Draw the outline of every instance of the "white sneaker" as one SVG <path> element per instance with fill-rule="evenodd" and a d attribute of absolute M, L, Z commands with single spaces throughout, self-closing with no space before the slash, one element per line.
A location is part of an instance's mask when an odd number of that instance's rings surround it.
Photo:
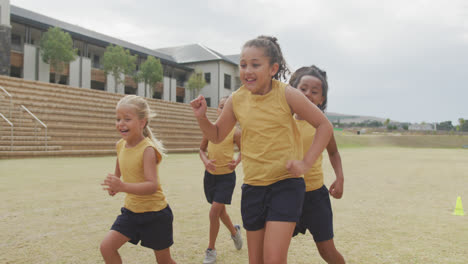
<path fill-rule="evenodd" d="M 205 257 L 203 263 L 204 264 L 215 264 L 216 262 L 216 256 L 217 254 L 215 249 L 207 249 L 205 252 Z"/>
<path fill-rule="evenodd" d="M 239 250 L 242 248 L 243 242 L 241 232 L 241 227 L 238 225 L 234 225 L 235 229 L 237 230 L 235 235 L 231 235 L 231 239 L 232 238 L 236 249 Z"/>

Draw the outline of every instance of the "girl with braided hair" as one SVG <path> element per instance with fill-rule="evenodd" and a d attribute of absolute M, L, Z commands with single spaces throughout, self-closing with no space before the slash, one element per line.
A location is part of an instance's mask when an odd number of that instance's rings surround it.
<path fill-rule="evenodd" d="M 200 96 L 191 102 L 194 113 L 205 138 L 214 143 L 221 142 L 239 121 L 241 129 L 241 140 L 242 162 L 244 174 L 244 183 L 242 187 L 241 210 L 243 226 L 247 231 L 247 242 L 250 263 L 287 263 L 288 249 L 295 226 L 301 214 L 305 188 L 303 174 L 310 168 L 329 142 L 333 129 L 330 123 L 320 109 L 308 100 L 300 91 L 280 81 L 285 78 L 289 71 L 276 38 L 265 36 L 260 36 L 246 42 L 242 49 L 240 61 L 240 78 L 243 85 L 229 97 L 220 116 L 214 124 L 209 121 L 206 116 L 207 103 L 204 97 Z M 295 112 L 316 128 L 316 135 L 313 143 L 304 156 L 299 132 L 293 116 Z"/>
<path fill-rule="evenodd" d="M 321 256 L 327 263 L 332 263 L 341 264 L 345 263 L 344 258 L 336 248 L 333 239 L 334 235 L 333 230 L 333 217 L 330 199 L 330 195 L 337 199 L 342 198 L 344 179 L 341 159 L 334 136 L 332 135 L 331 139 L 326 148 L 328 153 L 331 164 L 335 172 L 336 178 L 328 190 L 324 183 L 324 179 L 322 167 L 322 154 L 314 164 L 304 175 L 306 190 L 301 218 L 297 224 L 295 229 L 294 236 L 300 233 L 305 234 L 307 228 L 312 235 Z M 295 87 L 300 91 L 313 103 L 323 111 L 327 108 L 328 85 L 326 72 L 315 66 L 301 67 L 293 74 L 289 82 L 291 86 Z M 314 142 L 315 129 L 298 114 L 296 112 L 295 117 L 301 135 L 304 151 Z"/>

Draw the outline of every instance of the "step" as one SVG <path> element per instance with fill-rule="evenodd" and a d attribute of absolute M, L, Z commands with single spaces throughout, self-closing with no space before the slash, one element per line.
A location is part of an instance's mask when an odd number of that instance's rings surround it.
<path fill-rule="evenodd" d="M 0 151 L 10 151 L 11 149 L 14 151 L 45 151 L 46 147 L 44 145 L 40 146 L 17 146 L 13 145 L 12 149 L 10 146 L 0 146 Z M 61 148 L 61 146 L 47 146 L 47 150 L 60 150 Z"/>

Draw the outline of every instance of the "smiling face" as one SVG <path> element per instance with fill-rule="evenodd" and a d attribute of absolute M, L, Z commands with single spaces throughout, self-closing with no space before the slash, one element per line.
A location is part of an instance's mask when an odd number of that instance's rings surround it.
<path fill-rule="evenodd" d="M 277 73 L 279 66 L 277 62 L 272 65 L 270 65 L 270 58 L 265 56 L 263 48 L 259 48 L 254 46 L 244 47 L 243 48 L 240 61 L 240 78 L 245 88 L 249 90 L 252 94 L 264 94 L 268 93 L 271 89 L 271 83 L 272 77 Z"/>
<path fill-rule="evenodd" d="M 137 142 L 144 138 L 143 134 L 143 130 L 146 123 L 146 119 L 139 119 L 137 114 L 135 108 L 129 105 L 122 105 L 117 108 L 116 113 L 116 128 L 124 140 L 128 142 Z"/>
<path fill-rule="evenodd" d="M 316 77 L 309 75 L 304 75 L 300 80 L 299 84 L 297 86 L 298 89 L 313 103 L 318 106 L 322 104 L 324 101 L 325 97 L 323 96 L 322 81 Z"/>

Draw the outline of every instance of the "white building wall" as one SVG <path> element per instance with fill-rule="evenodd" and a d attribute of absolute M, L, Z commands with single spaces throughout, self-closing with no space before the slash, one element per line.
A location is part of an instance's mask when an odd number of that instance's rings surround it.
<path fill-rule="evenodd" d="M 114 93 L 124 94 L 125 89 L 123 84 L 121 83 L 120 82 L 117 86 L 117 89 L 115 89 L 115 82 L 114 77 L 110 72 L 107 76 L 107 78 L 106 91 Z M 125 74 L 121 74 L 121 80 L 123 80 L 125 76 L 123 75 Z"/>
<path fill-rule="evenodd" d="M 171 96 L 170 101 L 175 102 L 176 102 L 176 94 L 177 96 L 176 91 L 177 83 L 175 78 L 171 78 L 170 81 L 171 92 Z"/>
<path fill-rule="evenodd" d="M 23 61 L 23 78 L 26 80 L 30 80 L 35 81 L 36 79 L 36 58 L 37 48 L 34 46 L 29 44 L 25 44 L 24 46 Z"/>
<path fill-rule="evenodd" d="M 84 88 L 90 89 L 91 87 L 91 59 L 84 57 L 82 57 L 81 60 L 82 60 L 81 65 L 82 69 L 81 74 L 81 87 Z"/>
<path fill-rule="evenodd" d="M 143 97 L 145 97 L 145 92 L 144 89 L 145 91 L 144 86 L 145 86 L 144 82 L 141 82 L 137 84 L 137 95 Z M 148 97 L 149 93 L 147 91 L 146 95 L 147 95 L 146 97 Z"/>
<path fill-rule="evenodd" d="M 220 64 L 221 73 L 220 88 L 220 99 L 224 96 L 228 96 L 233 92 L 235 91 L 236 85 L 236 77 L 238 77 L 239 76 L 238 71 L 238 66 L 222 61 Z M 228 88 L 224 88 L 224 75 L 227 74 L 231 76 L 231 84 L 229 90 Z"/>
<path fill-rule="evenodd" d="M 10 1 L 8 0 L 0 0 L 0 25 L 3 25 L 10 26 Z"/>
<path fill-rule="evenodd" d="M 217 107 L 218 103 L 218 92 L 219 80 L 219 76 L 218 72 L 220 64 L 219 62 L 205 62 L 203 63 L 191 64 L 186 66 L 196 69 L 194 71 L 202 71 L 204 75 L 206 73 L 210 73 L 211 77 L 210 83 L 207 83 L 205 87 L 198 93 L 202 95 L 206 98 L 210 98 L 211 103 L 211 107 Z M 188 93 L 190 97 L 191 92 L 187 89 L 186 93 Z M 191 97 L 188 99 L 191 100 Z"/>
<path fill-rule="evenodd" d="M 50 65 L 44 62 L 43 61 L 40 54 L 39 47 L 37 50 L 38 54 L 39 52 L 38 61 L 38 80 L 42 82 L 50 82 Z"/>
<path fill-rule="evenodd" d="M 211 102 L 211 107 L 217 107 L 219 102 L 217 101 L 224 96 L 227 96 L 234 92 L 236 87 L 236 77 L 239 77 L 239 73 L 238 66 L 233 64 L 222 61 L 216 61 L 212 62 L 207 62 L 197 63 L 186 65 L 195 69 L 195 71 L 200 70 L 204 73 L 211 72 L 211 82 L 206 85 L 200 92 L 205 98 L 210 98 Z M 231 76 L 231 89 L 224 89 L 224 74 L 227 74 Z"/>
<path fill-rule="evenodd" d="M 77 57 L 74 61 L 70 62 L 69 71 L 69 85 L 75 87 L 80 87 L 80 65 L 81 57 Z"/>
<path fill-rule="evenodd" d="M 165 76 L 163 76 L 163 95 L 162 99 L 168 101 L 170 101 L 170 78 Z"/>

